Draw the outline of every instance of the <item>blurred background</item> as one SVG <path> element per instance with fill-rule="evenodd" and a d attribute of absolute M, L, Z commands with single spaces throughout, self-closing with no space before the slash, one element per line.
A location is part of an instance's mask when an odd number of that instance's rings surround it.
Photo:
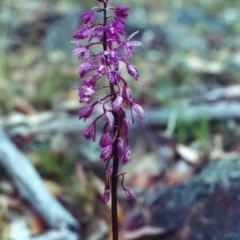
<path fill-rule="evenodd" d="M 140 200 L 132 203 L 119 190 L 120 228 L 121 233 L 131 228 L 129 220 L 149 196 L 147 189 L 160 184 L 166 189 L 180 184 L 194 176 L 210 162 L 229 156 L 238 155 L 240 150 L 240 130 L 239 126 L 240 110 L 239 104 L 240 92 L 240 2 L 236 0 L 229 1 L 219 0 L 155 0 L 149 1 L 139 0 L 123 1 L 109 0 L 111 6 L 129 6 L 131 10 L 126 25 L 126 31 L 128 35 L 139 29 L 139 33 L 134 39 L 143 42 L 143 46 L 137 49 L 132 61 L 139 69 L 141 78 L 136 82 L 128 76 L 129 83 L 134 93 L 134 101 L 142 105 L 147 115 L 147 119 L 134 125 L 131 130 L 130 136 L 132 155 L 132 162 L 122 169 L 127 172 L 125 185 L 134 191 Z M 72 88 L 81 85 L 78 73 L 79 60 L 70 54 L 75 45 L 71 43 L 73 34 L 81 23 L 77 13 L 88 10 L 97 4 L 95 0 L 82 1 L 70 0 L 51 0 L 47 1 L 35 0 L 1 0 L 0 5 L 0 124 L 7 132 L 11 139 L 35 167 L 50 190 L 78 221 L 82 228 L 81 233 L 84 239 L 108 239 L 110 228 L 110 205 L 103 205 L 101 199 L 104 183 L 104 165 L 99 159 L 100 147 L 84 139 L 81 132 L 90 122 L 78 121 L 79 105 L 77 91 Z M 8 171 L 1 166 L 0 199 L 0 238 L 4 240 L 18 239 L 14 227 L 19 218 L 28 223 L 24 225 L 25 236 L 45 232 L 45 226 L 40 217 L 22 202 L 9 177 L 4 173 Z M 141 239 L 128 236 L 122 239 Z"/>

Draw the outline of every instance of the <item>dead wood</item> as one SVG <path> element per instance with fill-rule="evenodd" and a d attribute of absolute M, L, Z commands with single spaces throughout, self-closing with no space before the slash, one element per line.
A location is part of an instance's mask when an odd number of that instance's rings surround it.
<path fill-rule="evenodd" d="M 41 179 L 39 175 L 33 166 L 28 160 L 16 147 L 10 140 L 1 127 L 0 129 L 0 137 L 1 141 L 0 148 L 0 163 L 9 174 L 17 188 L 21 197 L 29 203 L 38 212 L 49 227 L 52 228 L 66 230 L 70 229 L 74 230 L 71 235 L 75 235 L 75 238 L 63 238 L 67 240 L 79 239 L 77 233 L 79 229 L 79 225 L 72 215 L 56 200 L 47 189 Z M 48 238 L 49 240 L 56 238 Z"/>

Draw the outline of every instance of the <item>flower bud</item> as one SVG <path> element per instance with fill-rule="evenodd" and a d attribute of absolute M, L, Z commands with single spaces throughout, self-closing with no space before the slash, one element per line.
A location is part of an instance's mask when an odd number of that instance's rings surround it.
<path fill-rule="evenodd" d="M 120 163 L 121 165 L 125 165 L 129 162 L 131 161 L 131 152 L 129 146 L 127 146 L 123 153 L 122 158 L 121 156 Z"/>
<path fill-rule="evenodd" d="M 86 139 L 92 139 L 95 143 L 96 133 L 96 124 L 91 124 L 89 127 L 84 130 L 83 135 L 84 135 Z"/>
<path fill-rule="evenodd" d="M 112 177 L 113 170 L 113 166 L 109 166 L 107 169 L 107 173 L 109 177 Z"/>
<path fill-rule="evenodd" d="M 141 106 L 135 103 L 132 104 L 132 109 L 134 113 L 136 116 L 137 117 L 142 120 L 142 118 L 143 120 L 146 116 Z"/>
<path fill-rule="evenodd" d="M 110 128 L 113 128 L 114 122 L 114 118 L 113 114 L 109 111 L 106 111 L 105 115 L 106 119 L 106 120 L 108 123 Z"/>
<path fill-rule="evenodd" d="M 123 187 L 123 189 L 127 197 L 132 200 L 136 200 L 137 199 L 135 194 L 134 193 L 134 192 L 129 189 L 125 187 Z"/>
<path fill-rule="evenodd" d="M 100 147 L 104 148 L 105 147 L 108 145 L 110 145 L 112 142 L 112 140 L 108 132 L 104 132 L 101 137 L 99 143 Z"/>
<path fill-rule="evenodd" d="M 139 73 L 137 67 L 133 66 L 135 65 L 128 64 L 126 65 L 128 73 L 136 79 L 134 80 L 138 80 L 139 76 Z"/>
<path fill-rule="evenodd" d="M 105 162 L 111 158 L 112 154 L 113 147 L 112 144 L 111 145 L 107 145 L 107 146 L 103 148 L 101 153 L 100 158 Z"/>
<path fill-rule="evenodd" d="M 131 10 L 127 7 L 119 7 L 114 9 L 116 16 L 116 17 L 122 19 L 120 18 L 126 19 L 128 16 L 128 11 Z"/>
<path fill-rule="evenodd" d="M 80 15 L 80 19 L 81 18 L 86 21 L 85 24 L 89 22 L 89 20 L 92 24 L 95 20 L 95 14 L 93 10 L 92 10 L 88 12 L 84 12 Z"/>
<path fill-rule="evenodd" d="M 110 196 L 111 192 L 110 189 L 106 189 L 105 187 L 104 192 L 102 196 L 102 199 L 105 204 L 110 200 Z"/>
<path fill-rule="evenodd" d="M 122 105 L 123 101 L 123 97 L 121 96 L 117 96 L 113 103 L 112 104 L 113 111 L 117 112 L 120 108 Z"/>
<path fill-rule="evenodd" d="M 129 133 L 128 132 L 131 125 L 130 121 L 128 119 L 124 118 L 123 121 L 123 133 L 125 136 Z"/>
<path fill-rule="evenodd" d="M 118 139 L 117 146 L 117 155 L 120 156 L 121 156 L 121 155 L 123 151 L 123 144 L 124 142 L 123 138 L 119 137 Z"/>
<path fill-rule="evenodd" d="M 84 122 L 88 117 L 90 117 L 93 111 L 94 107 L 92 106 L 86 106 L 82 107 L 79 111 L 79 119 L 84 118 Z"/>
<path fill-rule="evenodd" d="M 131 89 L 126 85 L 124 85 L 122 95 L 125 99 L 126 102 L 129 102 L 129 100 L 132 100 L 132 96 L 133 96 Z"/>

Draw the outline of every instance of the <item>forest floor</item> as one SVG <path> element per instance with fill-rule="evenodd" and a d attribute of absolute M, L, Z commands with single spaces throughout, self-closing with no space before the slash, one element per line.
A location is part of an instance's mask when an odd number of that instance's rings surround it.
<path fill-rule="evenodd" d="M 129 83 L 134 93 L 134 101 L 142 105 L 148 118 L 141 122 L 137 121 L 130 134 L 132 162 L 123 169 L 127 172 L 125 184 L 134 191 L 140 200 L 135 202 L 129 201 L 121 191 L 119 195 L 119 214 L 120 230 L 126 239 L 139 239 L 126 234 L 129 224 L 128 220 L 137 208 L 144 204 L 142 197 L 153 186 L 160 183 L 167 187 L 175 186 L 193 177 L 209 163 L 227 156 L 239 155 L 240 147 L 240 5 L 237 1 L 230 4 L 224 0 L 210 1 L 147 1 L 135 0 L 130 3 L 131 13 L 126 25 L 127 34 L 140 29 L 136 39 L 143 42 L 143 47 L 138 48 L 133 60 L 141 75 L 137 83 L 129 78 Z M 12 141 L 34 166 L 41 176 L 43 181 L 52 193 L 72 214 L 80 224 L 83 239 L 90 240 L 110 239 L 110 206 L 102 203 L 101 197 L 104 186 L 104 164 L 99 160 L 100 148 L 83 138 L 82 133 L 88 122 L 78 121 L 78 111 L 80 107 L 77 91 L 72 88 L 79 85 L 78 67 L 81 62 L 70 54 L 74 47 L 71 41 L 74 32 L 81 23 L 76 14 L 94 6 L 95 1 L 89 1 L 84 5 L 79 5 L 78 1 L 56 0 L 52 1 L 28 0 L 9 1 L 3 0 L 0 11 L 1 26 L 0 45 L 0 125 L 8 134 Z M 16 229 L 24 230 L 23 238 L 43 233 L 47 227 L 40 217 L 21 197 L 7 174 L 8 170 L 1 166 L 0 187 L 0 238 L 4 240 L 21 240 Z M 128 1 L 121 1 L 123 5 L 128 5 Z M 117 1 L 113 0 L 112 4 L 117 6 Z"/>

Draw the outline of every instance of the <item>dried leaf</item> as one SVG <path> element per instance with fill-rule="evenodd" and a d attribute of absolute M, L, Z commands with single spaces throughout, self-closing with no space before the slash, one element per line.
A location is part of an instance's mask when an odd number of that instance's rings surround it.
<path fill-rule="evenodd" d="M 195 165 L 199 163 L 200 161 L 200 154 L 195 150 L 185 145 L 181 144 L 177 144 L 176 149 L 177 153 L 185 160 L 190 163 Z"/>
<path fill-rule="evenodd" d="M 155 227 L 149 226 L 145 226 L 143 227 L 133 231 L 127 231 L 123 233 L 123 238 L 126 240 L 131 240 L 138 239 L 142 237 L 151 236 L 159 236 L 166 233 L 170 231 L 170 229 L 166 228 Z"/>
<path fill-rule="evenodd" d="M 30 230 L 32 235 L 34 235 L 39 234 L 44 232 L 45 230 L 44 224 L 38 213 L 34 212 L 31 217 L 30 222 Z"/>

